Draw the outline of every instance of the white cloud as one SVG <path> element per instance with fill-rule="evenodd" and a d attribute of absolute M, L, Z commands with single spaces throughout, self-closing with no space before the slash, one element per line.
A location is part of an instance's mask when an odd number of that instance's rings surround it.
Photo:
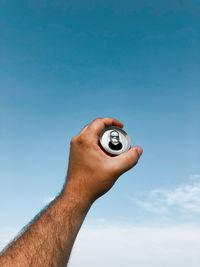
<path fill-rule="evenodd" d="M 168 214 L 176 212 L 176 215 L 181 214 L 187 216 L 196 215 L 200 216 L 200 182 L 190 181 L 190 184 L 180 185 L 173 189 L 160 189 L 152 190 L 151 192 L 145 193 L 136 198 L 136 197 L 130 199 L 136 204 L 150 212 L 157 213 L 164 213 Z"/>
<path fill-rule="evenodd" d="M 191 180 L 198 179 L 200 179 L 200 174 L 191 174 L 189 177 Z"/>
<path fill-rule="evenodd" d="M 156 267 L 199 267 L 200 257 L 200 227 L 194 226 L 180 226 L 159 228 L 141 227 L 137 227 L 129 225 L 112 225 L 100 227 L 96 226 L 91 227 L 85 226 L 82 228 L 77 238 L 68 267 L 83 267 L 81 266 L 94 267 L 110 266 L 121 267 L 123 266 L 128 267 L 147 267 L 151 266 Z M 0 235 L 0 249 L 2 249 L 11 239 L 15 237 L 18 231 L 17 229 L 7 227 L 1 230 Z"/>
<path fill-rule="evenodd" d="M 120 267 L 124 266 L 129 267 L 147 267 L 151 266 L 156 267 L 189 267 L 199 267 L 200 259 L 200 227 L 190 227 L 182 226 L 176 227 L 154 228 L 142 227 L 126 226 L 120 225 L 122 226 L 110 226 L 101 228 L 95 227 L 94 228 L 86 227 L 82 229 L 78 237 L 73 250 L 70 262 L 69 267 L 83 267 L 81 266 L 94 267 L 111 266 Z"/>
<path fill-rule="evenodd" d="M 150 212 L 156 213 L 159 214 L 165 214 L 168 210 L 165 206 L 161 206 L 161 204 L 157 202 L 157 203 L 148 202 L 147 200 L 142 200 L 134 198 L 132 198 L 132 201 L 141 207 Z"/>
<path fill-rule="evenodd" d="M 128 267 L 147 267 L 151 266 L 156 267 L 199 267 L 200 257 L 200 227 L 194 226 L 182 226 L 158 228 L 142 227 L 136 227 L 129 225 L 112 225 L 100 227 L 96 226 L 91 227 L 85 226 L 81 229 L 75 244 L 68 267 L 83 267 L 81 266 L 94 267 L 110 266 L 121 267 L 123 266 Z M 16 235 L 19 230 L 6 227 L 0 233 L 0 248 L 6 245 L 8 241 Z"/>
<path fill-rule="evenodd" d="M 156 267 L 199 267 L 200 259 L 200 226 L 192 225 L 185 226 L 176 223 L 174 226 L 156 227 L 140 227 L 132 225 L 114 225 L 103 219 L 98 219 L 93 225 L 83 227 L 80 232 L 76 241 L 71 257 L 69 267 L 80 267 L 84 266 L 91 267 L 113 266 L 118 267 L 147 267 L 151 266 Z M 144 209 L 158 215 L 163 215 L 167 218 L 170 214 L 175 220 L 177 214 L 183 214 L 187 216 L 191 214 L 200 215 L 200 183 L 196 175 L 184 185 L 180 185 L 172 189 L 156 189 L 144 194 L 140 193 L 138 198 L 131 199 L 137 204 Z M 3 232 L 0 232 L 0 250 L 17 234 L 16 229 L 5 228 Z M 47 204 L 56 197 L 49 197 L 43 200 Z M 96 226 L 101 224 L 101 227 Z"/>

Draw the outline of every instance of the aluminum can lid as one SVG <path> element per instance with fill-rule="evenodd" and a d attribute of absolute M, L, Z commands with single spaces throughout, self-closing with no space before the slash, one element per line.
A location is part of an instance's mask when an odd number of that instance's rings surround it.
<path fill-rule="evenodd" d="M 105 127 L 104 129 L 101 133 L 99 137 L 100 144 L 104 150 L 110 154 L 115 155 L 119 155 L 126 152 L 130 149 L 131 145 L 130 137 L 128 135 L 125 131 L 118 127 L 115 126 Z"/>

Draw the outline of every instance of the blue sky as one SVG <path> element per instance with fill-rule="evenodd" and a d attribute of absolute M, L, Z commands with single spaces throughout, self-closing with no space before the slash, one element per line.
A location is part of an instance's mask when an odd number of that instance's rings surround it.
<path fill-rule="evenodd" d="M 1 18 L 0 53 L 0 119 L 1 123 L 0 138 L 0 154 L 1 166 L 0 170 L 1 188 L 0 200 L 3 204 L 0 219 L 0 226 L 4 233 L 10 229 L 20 229 L 43 207 L 48 200 L 59 192 L 64 182 L 67 166 L 70 139 L 79 132 L 81 128 L 96 117 L 113 117 L 122 121 L 125 129 L 131 137 L 132 143 L 143 146 L 144 153 L 137 167 L 124 175 L 107 195 L 97 201 L 89 213 L 84 225 L 115 224 L 137 226 L 167 227 L 182 224 L 198 224 L 200 219 L 200 165 L 199 138 L 200 92 L 199 88 L 200 78 L 200 38 L 199 34 L 200 18 L 200 1 L 175 1 L 128 1 L 98 0 L 91 1 L 65 0 L 5 1 L 1 0 L 0 5 Z"/>

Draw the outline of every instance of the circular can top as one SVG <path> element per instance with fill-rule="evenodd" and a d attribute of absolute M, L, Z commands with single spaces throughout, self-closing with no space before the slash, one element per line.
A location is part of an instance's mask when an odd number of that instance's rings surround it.
<path fill-rule="evenodd" d="M 115 126 L 105 127 L 104 129 L 101 133 L 99 137 L 99 140 L 101 145 L 104 150 L 113 155 L 119 155 L 126 152 L 130 149 L 131 145 L 130 137 L 128 135 L 125 131 L 118 127 Z"/>

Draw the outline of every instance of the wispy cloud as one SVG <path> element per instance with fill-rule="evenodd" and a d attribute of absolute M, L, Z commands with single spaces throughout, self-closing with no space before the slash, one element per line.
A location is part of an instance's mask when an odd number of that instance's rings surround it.
<path fill-rule="evenodd" d="M 200 182 L 196 181 L 200 176 L 196 174 L 189 177 L 190 179 L 186 185 L 180 185 L 175 188 L 171 189 L 156 189 L 144 194 L 138 198 L 135 197 L 131 199 L 134 203 L 145 209 L 150 212 L 159 213 L 169 213 L 173 212 L 180 213 L 187 215 L 195 214 L 200 215 Z"/>
<path fill-rule="evenodd" d="M 192 174 L 188 177 L 193 180 L 196 179 L 200 179 L 200 174 Z"/>
<path fill-rule="evenodd" d="M 199 251 L 200 249 L 200 228 L 183 226 L 177 227 L 154 228 L 146 227 L 138 227 L 121 225 L 117 226 L 112 225 L 100 228 L 98 227 L 86 227 L 82 229 L 75 244 L 69 267 L 77 267 L 82 266 L 93 267 L 112 266 L 119 267 L 123 266 L 130 267 L 135 266 L 139 267 L 150 266 L 156 267 L 165 266 L 178 267 L 176 266 L 187 267 L 199 267 L 200 257 Z"/>

